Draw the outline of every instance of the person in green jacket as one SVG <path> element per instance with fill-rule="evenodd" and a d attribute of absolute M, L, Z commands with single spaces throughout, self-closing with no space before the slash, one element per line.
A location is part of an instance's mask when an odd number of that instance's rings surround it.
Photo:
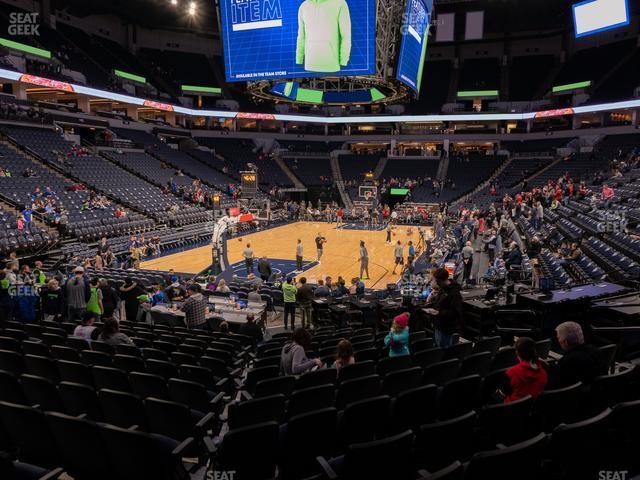
<path fill-rule="evenodd" d="M 351 22 L 349 8 L 345 0 L 305 0 L 298 9 L 298 31 L 296 53 L 296 64 L 303 65 L 306 71 L 328 73 L 337 72 L 349 62 L 351 50 Z"/>
<path fill-rule="evenodd" d="M 46 276 L 43 270 L 43 264 L 40 260 L 35 262 L 35 267 L 32 273 L 33 273 L 35 280 L 36 284 L 40 285 L 44 285 L 46 282 Z"/>
<path fill-rule="evenodd" d="M 288 327 L 288 320 L 289 314 L 291 317 L 291 326 L 292 330 L 295 329 L 295 315 L 296 305 L 297 289 L 293 281 L 293 277 L 288 277 L 282 286 L 284 305 L 284 328 L 287 329 Z"/>
<path fill-rule="evenodd" d="M 103 314 L 102 295 L 102 291 L 98 288 L 98 279 L 92 279 L 90 283 L 90 298 L 87 304 L 86 310 L 95 313 L 99 316 Z"/>
<path fill-rule="evenodd" d="M 409 342 L 409 330 L 408 323 L 410 314 L 405 312 L 395 317 L 392 324 L 391 329 L 385 338 L 384 341 L 385 346 L 389 348 L 389 356 L 391 357 L 404 355 L 408 355 L 410 354 L 408 346 Z"/>

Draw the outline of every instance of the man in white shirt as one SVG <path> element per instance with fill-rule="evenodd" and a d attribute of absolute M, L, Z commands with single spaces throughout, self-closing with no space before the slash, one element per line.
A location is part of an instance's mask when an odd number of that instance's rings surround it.
<path fill-rule="evenodd" d="M 297 239 L 296 252 L 296 273 L 298 273 L 302 272 L 303 266 L 303 245 L 301 239 Z"/>
<path fill-rule="evenodd" d="M 254 253 L 251 247 L 252 246 L 249 242 L 243 252 L 243 256 L 245 260 L 245 266 L 247 274 L 247 276 L 251 273 L 253 272 Z"/>

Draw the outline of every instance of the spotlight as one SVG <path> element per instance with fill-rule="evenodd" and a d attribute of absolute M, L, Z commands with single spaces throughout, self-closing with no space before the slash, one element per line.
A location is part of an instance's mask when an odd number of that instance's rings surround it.
<path fill-rule="evenodd" d="M 190 2 L 187 13 L 191 16 L 194 16 L 196 13 L 196 4 L 193 0 L 192 2 Z"/>
<path fill-rule="evenodd" d="M 178 2 L 177 0 L 170 0 L 171 5 L 173 6 L 177 6 Z"/>

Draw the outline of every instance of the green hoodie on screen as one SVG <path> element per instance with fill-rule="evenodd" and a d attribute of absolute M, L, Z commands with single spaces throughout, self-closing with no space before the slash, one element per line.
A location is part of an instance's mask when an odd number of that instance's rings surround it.
<path fill-rule="evenodd" d="M 346 66 L 349 61 L 351 49 L 351 22 L 349 8 L 345 0 L 305 0 L 301 5 L 298 12 L 298 32 L 296 54 L 296 63 L 301 65 L 304 61 L 304 70 L 316 72 L 338 72 L 342 66 Z"/>

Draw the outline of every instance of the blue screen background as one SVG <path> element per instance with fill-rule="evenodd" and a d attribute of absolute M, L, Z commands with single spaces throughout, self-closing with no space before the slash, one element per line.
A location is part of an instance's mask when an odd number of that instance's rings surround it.
<path fill-rule="evenodd" d="M 375 73 L 375 0 L 346 0 L 350 10 L 352 34 L 352 45 L 349 63 L 338 72 L 330 74 L 306 71 L 303 65 L 296 65 L 296 47 L 298 28 L 298 9 L 304 0 L 279 0 L 282 14 L 282 27 L 277 27 L 238 31 L 233 30 L 231 7 L 237 0 L 220 0 L 220 7 L 226 80 L 231 82 L 285 78 L 303 78 L 333 76 L 369 75 Z M 249 0 L 250 4 L 255 1 L 259 3 L 264 0 Z"/>

